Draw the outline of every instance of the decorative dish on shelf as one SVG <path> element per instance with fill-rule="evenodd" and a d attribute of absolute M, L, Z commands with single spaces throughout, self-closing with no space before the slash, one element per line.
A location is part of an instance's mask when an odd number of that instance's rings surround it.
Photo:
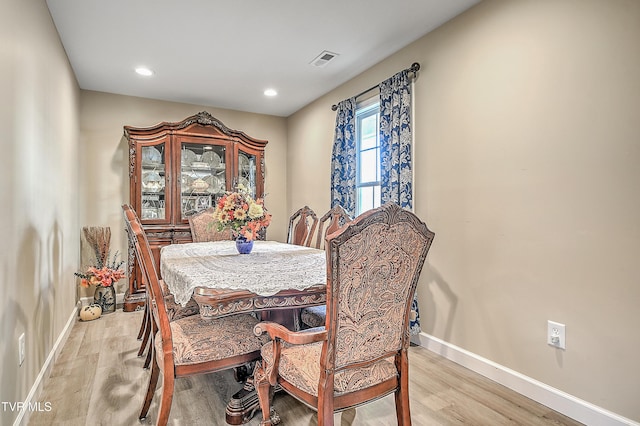
<path fill-rule="evenodd" d="M 192 182 L 191 187 L 194 191 L 199 192 L 206 192 L 209 187 L 209 185 L 204 179 L 198 178 Z"/>
<path fill-rule="evenodd" d="M 164 180 L 157 172 L 153 171 L 147 171 L 143 173 L 142 180 L 142 188 L 144 192 L 158 192 L 163 190 L 165 184 Z"/>
<path fill-rule="evenodd" d="M 209 166 L 210 167 L 215 168 L 219 166 L 221 162 L 221 158 L 217 153 L 212 151 L 209 151 L 202 154 L 201 161 L 208 164 Z"/>
<path fill-rule="evenodd" d="M 162 156 L 160 152 L 155 147 L 151 147 L 147 146 L 148 147 L 142 147 L 142 163 L 145 164 L 157 165 L 162 163 Z"/>
<path fill-rule="evenodd" d="M 245 170 L 249 168 L 250 162 L 249 158 L 245 155 L 243 154 L 239 154 L 238 161 L 239 167 L 241 170 Z"/>
<path fill-rule="evenodd" d="M 188 149 L 183 149 L 181 152 L 181 161 L 183 166 L 192 166 L 193 162 L 197 161 L 197 155 L 192 151 Z"/>
<path fill-rule="evenodd" d="M 221 183 L 219 178 L 211 175 L 204 178 L 204 181 L 209 185 L 207 189 L 207 192 L 214 194 L 221 192 L 221 190 L 225 188 L 224 187 Z"/>

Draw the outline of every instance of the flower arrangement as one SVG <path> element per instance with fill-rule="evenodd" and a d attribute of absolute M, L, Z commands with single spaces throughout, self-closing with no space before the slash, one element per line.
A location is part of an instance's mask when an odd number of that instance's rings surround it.
<path fill-rule="evenodd" d="M 90 267 L 84 272 L 78 272 L 74 273 L 75 276 L 81 278 L 80 285 L 87 288 L 91 285 L 97 285 L 105 287 L 109 287 L 119 280 L 126 277 L 125 272 L 121 269 L 125 262 L 122 260 L 118 262 L 118 251 L 110 261 L 109 243 L 110 245 L 110 229 L 102 227 L 84 227 L 83 232 L 88 243 L 93 248 L 96 259 L 96 264 Z"/>
<path fill-rule="evenodd" d="M 246 188 L 240 184 L 237 188 L 237 192 L 228 192 L 218 200 L 215 210 L 213 214 L 214 222 L 217 226 L 218 232 L 227 229 L 231 229 L 235 237 L 243 237 L 248 241 L 252 241 L 258 236 L 258 232 L 263 228 L 268 227 L 271 221 L 271 215 L 265 210 L 263 199 L 258 199 L 254 200 Z"/>
<path fill-rule="evenodd" d="M 107 255 L 107 262 L 104 262 L 101 257 L 97 257 L 97 265 L 88 268 L 85 272 L 77 272 L 73 274 L 81 279 L 80 285 L 87 288 L 91 285 L 99 285 L 105 287 L 111 286 L 116 282 L 126 277 L 125 273 L 121 268 L 125 261 L 117 261 L 118 253 L 117 251 L 110 262 Z"/>

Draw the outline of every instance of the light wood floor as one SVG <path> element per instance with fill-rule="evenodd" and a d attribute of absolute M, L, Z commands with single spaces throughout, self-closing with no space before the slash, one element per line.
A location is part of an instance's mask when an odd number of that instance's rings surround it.
<path fill-rule="evenodd" d="M 76 323 L 37 401 L 52 403 L 52 412 L 33 412 L 28 425 L 117 425 L 156 424 L 158 392 L 154 399 L 147 419 L 141 423 L 137 418 L 148 381 L 149 371 L 142 368 L 143 359 L 136 356 L 139 346 L 136 336 L 142 316 L 142 312 L 128 313 L 118 311 L 93 321 Z M 579 425 L 581 424 L 420 347 L 411 347 L 409 356 L 410 364 L 410 389 L 412 421 L 414 425 Z M 241 387 L 233 378 L 231 370 L 219 373 L 177 380 L 169 424 L 174 425 L 226 425 L 224 408 L 227 400 Z M 393 395 L 371 403 L 336 415 L 335 425 L 387 426 L 396 424 Z M 285 426 L 317 425 L 315 413 L 286 394 L 278 393 L 273 403 Z M 259 424 L 259 413 L 247 425 L 255 426 Z"/>

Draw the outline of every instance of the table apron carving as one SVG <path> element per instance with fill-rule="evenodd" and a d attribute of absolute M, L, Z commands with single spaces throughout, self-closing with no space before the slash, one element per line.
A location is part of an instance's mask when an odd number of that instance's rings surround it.
<path fill-rule="evenodd" d="M 211 303 L 211 296 L 206 294 L 206 289 L 197 288 L 194 292 L 193 297 L 200 307 L 200 315 L 203 317 L 213 318 L 240 313 L 265 310 L 286 309 L 301 307 L 322 305 L 326 303 L 326 293 L 324 289 L 307 290 L 304 294 L 278 295 L 270 296 L 257 296 L 239 300 L 229 301 L 222 301 L 215 303 Z"/>

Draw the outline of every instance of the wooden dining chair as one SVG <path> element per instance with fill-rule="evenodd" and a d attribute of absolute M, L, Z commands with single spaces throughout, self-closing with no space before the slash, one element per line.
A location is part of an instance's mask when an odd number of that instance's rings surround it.
<path fill-rule="evenodd" d="M 297 211 L 290 217 L 287 239 L 286 243 L 310 247 L 318 221 L 317 215 L 315 213 L 311 208 L 305 205 Z"/>
<path fill-rule="evenodd" d="M 336 205 L 324 214 L 319 220 L 317 233 L 315 247 L 319 249 L 324 249 L 324 243 L 326 236 L 334 232 L 352 220 L 350 216 L 341 205 Z M 300 313 L 300 322 L 303 328 L 313 328 L 325 326 L 326 318 L 326 305 L 315 306 L 303 308 Z"/>
<path fill-rule="evenodd" d="M 165 298 L 165 304 L 167 308 L 169 319 L 171 321 L 193 315 L 199 314 L 199 306 L 193 298 L 183 307 L 183 306 L 175 302 L 174 296 L 169 291 L 164 281 L 160 280 L 160 286 Z M 142 321 L 137 338 L 142 341 L 138 352 L 138 356 L 143 357 L 146 350 L 147 355 L 143 367 L 148 369 L 151 359 L 151 350 L 147 351 L 150 348 L 151 336 L 153 325 L 151 319 L 151 313 L 149 309 L 149 293 L 147 292 L 146 296 L 145 309 Z M 143 229 L 138 217 L 132 207 L 125 203 L 122 207 L 125 217 L 125 221 L 136 221 L 141 229 Z M 129 232 L 127 227 L 127 233 L 129 241 L 131 247 L 135 247 L 135 236 Z M 145 278 L 143 273 L 143 280 Z"/>
<path fill-rule="evenodd" d="M 324 244 L 326 236 L 332 233 L 353 220 L 350 214 L 340 205 L 336 205 L 329 210 L 319 219 L 315 245 L 316 248 L 320 249 L 324 249 Z"/>
<path fill-rule="evenodd" d="M 264 322 L 255 325 L 256 334 L 268 333 L 273 340 L 262 347 L 262 362 L 256 369 L 254 375 L 263 416 L 261 426 L 273 424 L 271 416 L 271 402 L 273 387 L 279 384 L 282 389 L 307 405 L 317 410 L 318 425 L 333 425 L 334 412 L 360 405 L 395 392 L 396 417 L 399 425 L 411 425 L 408 389 L 408 378 L 409 314 L 418 279 L 434 235 L 416 215 L 391 203 L 364 213 L 341 229 L 327 237 L 327 317 L 326 330 L 293 332 L 276 323 Z"/>
<path fill-rule="evenodd" d="M 215 319 L 204 319 L 198 314 L 170 321 L 149 243 L 137 217 L 133 220 L 126 216 L 126 225 L 129 233 L 135 237 L 135 254 L 142 272 L 147 281 L 150 303 L 151 319 L 157 332 L 152 335 L 152 349 L 153 353 L 150 380 L 139 418 L 145 420 L 153 398 L 160 373 L 163 375 L 158 414 L 156 425 L 166 425 L 170 414 L 176 378 L 209 373 L 240 366 L 260 358 L 260 349 L 269 339 L 265 336 L 256 336 L 252 331 L 258 321 L 251 314 L 238 314 Z"/>
<path fill-rule="evenodd" d="M 210 207 L 188 217 L 189 224 L 193 242 L 205 242 L 214 241 L 233 240 L 231 229 L 226 229 L 219 232 L 217 228 L 213 223 L 213 214 L 216 208 Z"/>

